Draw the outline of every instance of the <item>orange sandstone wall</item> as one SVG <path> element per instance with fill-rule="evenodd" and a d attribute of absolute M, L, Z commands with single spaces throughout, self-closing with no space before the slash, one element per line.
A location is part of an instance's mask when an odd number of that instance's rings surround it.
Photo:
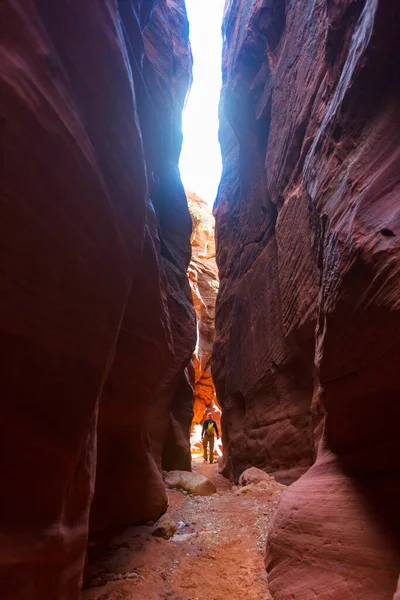
<path fill-rule="evenodd" d="M 205 201 L 192 192 L 187 192 L 188 203 L 193 225 L 191 240 L 192 250 L 192 257 L 189 265 L 188 272 L 194 306 L 197 318 L 197 342 L 193 358 L 195 377 L 195 388 L 193 424 L 201 424 L 208 405 L 214 406 L 217 402 L 214 383 L 211 372 L 211 360 L 215 331 L 215 306 L 218 287 L 218 276 L 215 258 L 214 219 L 210 208 Z"/>

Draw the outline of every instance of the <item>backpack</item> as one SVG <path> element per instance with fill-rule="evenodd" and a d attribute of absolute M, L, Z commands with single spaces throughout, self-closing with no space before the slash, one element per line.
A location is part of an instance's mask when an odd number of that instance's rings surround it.
<path fill-rule="evenodd" d="M 214 426 L 213 422 L 210 422 L 207 426 L 207 430 L 206 432 L 208 436 L 213 436 L 214 434 Z"/>

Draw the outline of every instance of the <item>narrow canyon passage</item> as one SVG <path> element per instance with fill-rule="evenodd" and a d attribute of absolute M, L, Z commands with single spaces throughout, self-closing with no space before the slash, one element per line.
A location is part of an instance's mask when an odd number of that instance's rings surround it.
<path fill-rule="evenodd" d="M 13 600 L 400 600 L 400 373 L 400 0 L 15 0 L 1 0 L 0 5 L 0 377 L 0 599 Z M 202 434 L 208 446 L 216 445 L 213 465 L 202 462 Z M 195 125 L 191 138 L 187 114 Z"/>
<path fill-rule="evenodd" d="M 153 526 L 145 526 L 128 529 L 111 539 L 104 539 L 92 544 L 90 553 L 94 562 L 92 583 L 94 587 L 83 592 L 81 600 L 244 600 L 271 600 L 264 565 L 265 539 L 283 487 L 272 480 L 263 487 L 238 488 L 219 474 L 217 465 L 203 464 L 202 459 L 196 459 L 193 465 L 193 473 L 201 473 L 215 483 L 217 492 L 210 496 L 195 496 L 184 494 L 178 490 L 168 490 L 170 504 L 168 513 L 180 527 L 170 540 L 152 536 Z"/>

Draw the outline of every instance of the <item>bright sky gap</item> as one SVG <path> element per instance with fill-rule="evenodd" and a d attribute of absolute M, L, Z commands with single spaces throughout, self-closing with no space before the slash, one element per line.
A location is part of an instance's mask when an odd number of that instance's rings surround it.
<path fill-rule="evenodd" d="M 190 26 L 190 38 L 194 60 L 193 73 L 193 85 L 183 115 L 183 146 L 179 165 L 183 183 L 186 189 L 192 191 L 212 205 L 215 199 L 220 178 L 222 166 L 218 136 L 218 107 L 221 84 L 221 65 L 222 45 L 221 28 L 224 4 L 224 0 L 186 0 L 186 5 Z"/>

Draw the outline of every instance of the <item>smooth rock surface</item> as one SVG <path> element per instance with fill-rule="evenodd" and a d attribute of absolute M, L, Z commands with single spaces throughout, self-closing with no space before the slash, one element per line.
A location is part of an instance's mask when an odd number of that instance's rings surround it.
<path fill-rule="evenodd" d="M 181 113 L 190 81 L 192 60 L 188 38 L 188 28 L 183 1 L 157 2 L 144 31 L 141 52 L 143 69 L 139 73 L 134 61 L 135 86 L 147 171 L 153 174 L 147 183 L 151 202 L 148 211 L 148 224 L 140 275 L 136 280 L 127 302 L 110 374 L 104 388 L 99 417 L 98 465 L 95 496 L 91 514 L 91 531 L 96 532 L 117 524 L 123 525 L 155 520 L 166 508 L 167 500 L 160 472 L 165 452 L 168 457 L 168 468 L 187 467 L 190 463 L 189 433 L 192 414 L 193 392 L 187 367 L 195 344 L 195 318 L 186 270 L 190 259 L 191 220 L 177 166 L 181 142 Z M 122 4 L 121 15 L 125 20 L 127 32 L 136 35 L 132 9 Z"/>
<path fill-rule="evenodd" d="M 396 590 L 400 560 L 400 521 L 395 504 L 400 492 L 399 381 L 400 347 L 400 100 L 398 4 L 395 0 L 340 1 L 232 0 L 225 6 L 223 72 L 220 135 L 224 167 L 215 210 L 218 267 L 220 276 L 212 370 L 223 412 L 224 472 L 235 481 L 248 466 L 256 466 L 289 483 L 308 471 L 284 492 L 267 547 L 267 570 L 274 600 L 342 600 L 351 596 L 365 600 L 392 600 Z"/>
<path fill-rule="evenodd" d="M 251 467 L 245 470 L 239 477 L 239 486 L 246 486 L 252 484 L 257 484 L 263 481 L 269 481 L 275 479 L 264 471 L 255 467 Z"/>
<path fill-rule="evenodd" d="M 1 290 L 0 337 L 3 350 L 1 365 L 2 457 L 0 475 L 6 489 L 0 513 L 0 595 L 3 600 L 78 600 L 80 593 L 93 494 L 92 528 L 97 531 L 118 524 L 138 523 L 157 518 L 168 503 L 159 467 L 164 450 L 177 459 L 188 455 L 193 393 L 187 369 L 195 343 L 195 321 L 186 269 L 189 263 L 191 222 L 177 166 L 181 140 L 181 112 L 191 76 L 191 55 L 183 0 L 118 1 L 95 0 L 54 2 L 7 0 L 1 4 L 0 78 L 1 98 Z M 160 427 L 151 428 L 153 410 Z"/>
<path fill-rule="evenodd" d="M 166 486 L 173 489 L 181 489 L 191 494 L 203 496 L 208 496 L 216 493 L 216 488 L 213 482 L 203 475 L 185 471 L 173 470 L 175 471 L 170 471 L 165 479 Z"/>

